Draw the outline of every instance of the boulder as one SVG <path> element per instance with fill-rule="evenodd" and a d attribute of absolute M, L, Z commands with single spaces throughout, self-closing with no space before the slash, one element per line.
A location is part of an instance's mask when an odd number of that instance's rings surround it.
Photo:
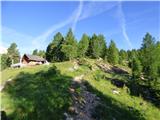
<path fill-rule="evenodd" d="M 68 109 L 69 112 L 73 114 L 74 112 L 75 114 L 75 108 L 72 106 L 71 105 Z"/>

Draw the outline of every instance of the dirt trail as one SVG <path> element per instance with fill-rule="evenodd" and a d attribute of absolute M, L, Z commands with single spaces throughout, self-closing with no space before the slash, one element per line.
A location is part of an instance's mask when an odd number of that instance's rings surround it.
<path fill-rule="evenodd" d="M 68 111 L 64 113 L 65 119 L 66 120 L 94 120 L 97 119 L 93 117 L 93 114 L 95 110 L 95 108 L 100 102 L 100 98 L 98 97 L 94 94 L 88 91 L 85 84 L 84 85 L 83 79 L 84 75 L 79 75 L 81 76 L 77 76 L 74 78 L 70 87 L 69 90 L 72 95 L 73 102 L 72 106 L 69 107 Z"/>
<path fill-rule="evenodd" d="M 12 79 L 9 79 L 5 81 L 0 85 L 0 92 L 5 88 L 6 84 L 12 81 Z"/>

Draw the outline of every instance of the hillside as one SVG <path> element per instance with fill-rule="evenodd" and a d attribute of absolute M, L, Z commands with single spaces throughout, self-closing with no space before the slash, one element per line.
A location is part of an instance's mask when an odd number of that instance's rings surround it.
<path fill-rule="evenodd" d="M 128 67 L 124 67 L 120 66 L 116 67 L 104 62 L 103 60 L 84 59 L 78 61 L 76 60 L 64 62 L 54 63 L 47 66 L 43 65 L 32 67 L 16 69 L 5 69 L 2 73 L 1 85 L 4 85 L 5 80 L 12 79 L 5 84 L 4 88 L 1 92 L 2 104 L 2 110 L 6 112 L 7 116 L 11 119 L 17 120 L 18 119 L 22 120 L 27 119 L 51 120 L 70 119 L 77 119 L 116 120 L 160 120 L 159 108 L 155 107 L 151 102 L 146 101 L 140 96 L 135 96 L 131 95 L 131 91 L 126 83 L 130 80 L 130 70 Z"/>

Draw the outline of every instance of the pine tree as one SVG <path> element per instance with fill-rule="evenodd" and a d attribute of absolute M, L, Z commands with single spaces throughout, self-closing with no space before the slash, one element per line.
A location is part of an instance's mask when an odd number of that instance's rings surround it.
<path fill-rule="evenodd" d="M 107 48 L 105 38 L 101 33 L 100 35 L 98 35 L 99 42 L 99 46 L 102 46 L 100 47 L 99 48 L 99 55 L 101 58 L 105 58 L 106 50 Z"/>
<path fill-rule="evenodd" d="M 157 42 L 154 49 L 153 50 L 152 58 L 151 71 L 151 76 L 153 80 L 152 83 L 152 87 L 160 90 L 159 86 L 160 88 L 160 42 Z"/>
<path fill-rule="evenodd" d="M 92 41 L 90 37 L 89 39 L 89 43 L 88 48 L 86 54 L 86 56 L 90 57 L 91 59 L 93 54 L 92 45 Z"/>
<path fill-rule="evenodd" d="M 138 53 L 136 49 L 131 49 L 133 50 L 128 50 L 127 53 L 128 59 L 127 57 L 128 63 L 128 65 L 131 69 L 132 65 L 132 60 L 135 58 L 139 58 L 138 55 Z"/>
<path fill-rule="evenodd" d="M 40 56 L 44 58 L 45 58 L 45 51 L 43 50 L 39 50 L 38 52 L 38 56 Z"/>
<path fill-rule="evenodd" d="M 54 37 L 53 41 L 48 45 L 45 56 L 46 56 L 46 59 L 51 62 L 56 61 L 63 61 L 65 58 L 64 53 L 62 51 L 62 46 L 64 43 L 64 39 L 61 33 L 59 31 Z M 43 52 L 42 52 L 38 54 L 43 54 Z"/>
<path fill-rule="evenodd" d="M 116 45 L 113 40 L 111 40 L 108 51 L 108 55 L 107 59 L 108 57 L 108 62 L 114 65 L 117 64 L 118 64 L 119 58 L 118 47 L 117 49 Z"/>
<path fill-rule="evenodd" d="M 153 68 L 155 60 L 153 56 L 155 53 L 154 54 L 155 48 L 155 44 L 154 39 L 148 32 L 143 39 L 143 41 L 141 49 L 141 60 L 143 67 L 143 71 L 145 74 L 147 78 L 148 76 L 148 84 L 150 85 L 153 80 L 155 76 L 154 74 L 156 74 L 154 68 Z"/>
<path fill-rule="evenodd" d="M 77 43 L 73 34 L 72 29 L 69 29 L 69 30 L 65 39 L 65 42 L 63 46 L 62 47 L 62 51 L 63 51 L 65 55 L 68 60 L 72 60 L 72 59 L 77 57 Z"/>
<path fill-rule="evenodd" d="M 12 43 L 8 49 L 7 48 L 8 52 L 9 53 L 7 53 L 10 58 L 13 62 L 14 63 L 18 63 L 20 58 L 20 54 L 17 48 L 17 44 L 16 43 Z"/>
<path fill-rule="evenodd" d="M 96 36 L 98 35 L 94 34 L 93 35 L 91 39 L 92 54 L 93 59 L 94 58 L 99 58 L 100 57 L 104 58 L 105 57 L 106 45 L 104 36 L 100 34 L 101 35 Z"/>
<path fill-rule="evenodd" d="M 47 61 L 51 62 L 52 61 L 53 63 L 53 57 L 52 53 L 53 49 L 52 47 L 53 43 L 50 43 L 47 47 L 45 56 L 46 56 Z"/>
<path fill-rule="evenodd" d="M 32 56 L 33 55 L 38 55 L 38 49 L 37 49 L 33 50 Z"/>
<path fill-rule="evenodd" d="M 9 68 L 12 63 L 11 58 L 6 54 L 2 54 L 1 56 L 0 54 L 1 59 L 0 60 L 1 70 L 3 70 L 7 68 L 8 66 Z"/>
<path fill-rule="evenodd" d="M 128 58 L 127 53 L 125 50 L 121 49 L 119 53 L 119 64 L 125 65 L 126 60 L 127 62 L 127 56 Z"/>
<path fill-rule="evenodd" d="M 88 38 L 87 34 L 83 34 L 83 35 L 81 39 L 78 44 L 78 56 L 81 57 L 85 57 L 85 55 L 86 55 L 89 44 L 89 36 Z"/>
<path fill-rule="evenodd" d="M 140 60 L 137 58 L 133 58 L 132 63 L 132 77 L 135 78 L 139 78 L 141 74 L 142 68 Z"/>

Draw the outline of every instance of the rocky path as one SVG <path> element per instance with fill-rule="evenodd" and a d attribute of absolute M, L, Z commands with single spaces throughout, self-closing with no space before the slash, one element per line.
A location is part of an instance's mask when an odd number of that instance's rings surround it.
<path fill-rule="evenodd" d="M 92 116 L 94 116 L 93 114 L 95 110 L 95 108 L 100 102 L 100 98 L 98 97 L 94 94 L 88 91 L 83 81 L 82 82 L 84 75 L 79 75 L 81 76 L 78 76 L 74 78 L 70 87 L 69 90 L 72 95 L 72 99 L 73 101 L 72 105 L 68 108 L 68 111 L 64 113 L 65 119 L 66 120 L 95 120 L 97 119 Z"/>
<path fill-rule="evenodd" d="M 7 80 L 0 85 L 0 92 L 5 88 L 6 84 L 12 81 L 12 79 L 9 79 Z"/>

